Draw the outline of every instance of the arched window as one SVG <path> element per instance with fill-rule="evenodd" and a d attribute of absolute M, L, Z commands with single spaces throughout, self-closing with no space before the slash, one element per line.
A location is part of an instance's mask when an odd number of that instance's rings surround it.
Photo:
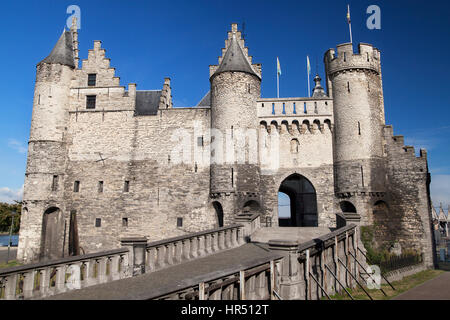
<path fill-rule="evenodd" d="M 341 202 L 340 203 L 340 207 L 342 212 L 345 213 L 357 213 L 355 206 L 350 202 L 348 201 L 343 201 Z"/>

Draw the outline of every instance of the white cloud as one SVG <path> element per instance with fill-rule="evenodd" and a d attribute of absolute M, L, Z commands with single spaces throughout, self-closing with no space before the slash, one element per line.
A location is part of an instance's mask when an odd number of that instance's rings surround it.
<path fill-rule="evenodd" d="M 431 195 L 432 201 L 434 206 L 439 206 L 441 202 L 445 210 L 447 209 L 450 204 L 450 175 L 431 175 Z"/>
<path fill-rule="evenodd" d="M 22 154 L 28 153 L 27 152 L 27 147 L 23 144 L 17 140 L 15 139 L 9 139 L 8 142 L 8 146 L 13 149 Z"/>
<path fill-rule="evenodd" d="M 19 201 L 21 201 L 23 197 L 23 186 L 19 189 L 11 189 L 7 187 L 4 187 L 0 188 L 0 202 L 13 203 L 14 203 L 14 200 Z"/>

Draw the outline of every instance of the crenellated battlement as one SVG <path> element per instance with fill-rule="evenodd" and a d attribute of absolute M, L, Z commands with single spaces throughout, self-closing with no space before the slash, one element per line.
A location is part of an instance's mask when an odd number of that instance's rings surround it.
<path fill-rule="evenodd" d="M 360 43 L 358 47 L 358 52 L 354 53 L 352 43 L 345 43 L 337 46 L 337 54 L 334 49 L 330 49 L 325 53 L 324 60 L 328 76 L 340 72 L 354 70 L 366 70 L 375 72 L 377 74 L 381 74 L 380 51 L 369 44 Z"/>
<path fill-rule="evenodd" d="M 427 157 L 427 153 L 426 149 L 420 149 L 420 153 L 419 156 L 416 156 L 415 148 L 412 146 L 405 145 L 404 139 L 404 135 L 394 135 L 392 125 L 386 125 L 384 128 L 384 136 L 386 143 L 385 151 L 392 156 L 395 152 L 396 156 L 409 157 L 415 159 L 425 160 L 426 164 Z"/>

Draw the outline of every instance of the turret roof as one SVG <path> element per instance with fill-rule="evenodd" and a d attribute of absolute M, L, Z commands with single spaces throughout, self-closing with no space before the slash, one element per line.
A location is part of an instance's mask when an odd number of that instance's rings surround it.
<path fill-rule="evenodd" d="M 222 60 L 220 65 L 212 76 L 216 75 L 220 73 L 229 71 L 236 72 L 245 72 L 259 77 L 255 72 L 251 66 L 248 60 L 245 56 L 243 52 L 241 47 L 238 42 L 234 33 L 230 44 Z"/>
<path fill-rule="evenodd" d="M 75 68 L 75 65 L 73 51 L 73 45 L 72 32 L 64 30 L 62 34 L 51 52 L 45 59 L 41 61 L 38 65 L 42 63 L 55 64 L 60 64 Z"/>

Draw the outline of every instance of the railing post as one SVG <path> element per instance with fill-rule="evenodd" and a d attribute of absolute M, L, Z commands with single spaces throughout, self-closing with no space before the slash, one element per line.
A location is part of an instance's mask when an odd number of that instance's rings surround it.
<path fill-rule="evenodd" d="M 165 255 L 165 251 L 166 249 L 164 245 L 160 245 L 155 248 L 156 252 L 156 259 L 155 268 L 156 270 L 161 269 L 165 267 L 165 263 L 164 259 Z"/>
<path fill-rule="evenodd" d="M 110 274 L 112 281 L 120 279 L 119 264 L 120 266 L 120 255 L 113 255 L 115 256 L 111 257 L 110 270 Z"/>
<path fill-rule="evenodd" d="M 202 235 L 198 237 L 198 257 L 201 257 L 206 255 L 207 254 L 206 247 L 207 246 L 206 239 L 206 235 Z"/>
<path fill-rule="evenodd" d="M 275 287 L 275 264 L 273 260 L 271 260 L 270 263 L 270 277 L 269 284 L 270 300 L 275 300 L 275 293 L 274 295 Z"/>
<path fill-rule="evenodd" d="M 311 272 L 310 263 L 311 265 L 310 258 L 310 249 L 306 250 L 306 255 L 305 270 L 307 293 L 307 300 L 311 300 L 312 291 L 311 287 L 311 283 L 310 270 Z"/>
<path fill-rule="evenodd" d="M 202 281 L 199 285 L 199 300 L 206 300 L 205 285 L 204 281 L 203 283 Z"/>
<path fill-rule="evenodd" d="M 218 236 L 218 244 L 219 250 L 225 250 L 226 246 L 225 248 L 225 231 L 219 231 Z"/>
<path fill-rule="evenodd" d="M 146 266 L 148 267 L 148 271 L 154 271 L 156 270 L 157 258 L 157 252 L 155 247 L 147 247 L 146 250 L 146 261 L 147 259 Z"/>
<path fill-rule="evenodd" d="M 193 237 L 189 239 L 190 243 L 190 252 L 189 257 L 190 259 L 194 259 L 197 258 L 199 249 L 199 237 Z"/>
<path fill-rule="evenodd" d="M 238 227 L 238 237 L 237 239 L 238 245 L 243 245 L 245 242 L 244 228 L 242 227 Z"/>
<path fill-rule="evenodd" d="M 182 261 L 186 261 L 190 260 L 191 246 L 191 238 L 187 238 L 189 239 L 183 239 L 182 242 L 182 254 L 181 259 Z"/>
<path fill-rule="evenodd" d="M 206 234 L 205 237 L 205 253 L 208 255 L 212 253 L 213 252 L 212 245 L 212 238 L 211 234 Z"/>
<path fill-rule="evenodd" d="M 13 274 L 6 277 L 5 292 L 5 299 L 7 300 L 11 300 L 15 299 L 16 296 L 17 280 L 18 275 L 17 274 Z"/>
<path fill-rule="evenodd" d="M 217 253 L 215 252 L 219 251 L 218 243 L 219 243 L 218 239 L 219 233 L 217 232 L 215 232 L 210 234 L 211 236 L 211 247 L 212 253 Z"/>
<path fill-rule="evenodd" d="M 47 295 L 49 291 L 50 279 L 50 270 L 52 270 L 48 267 L 40 270 L 38 271 L 41 273 L 40 277 L 39 290 L 42 298 L 43 297 L 47 296 Z"/>
<path fill-rule="evenodd" d="M 23 290 L 23 294 L 25 299 L 32 297 L 33 294 L 34 282 L 35 269 L 24 274 Z"/>
<path fill-rule="evenodd" d="M 175 241 L 173 244 L 174 249 L 173 252 L 174 254 L 173 259 L 173 263 L 176 264 L 180 263 L 182 259 L 182 241 Z"/>
<path fill-rule="evenodd" d="M 99 259 L 98 270 L 98 275 L 99 283 L 103 283 L 107 282 L 107 273 L 106 275 L 107 267 L 107 262 L 108 258 L 107 257 L 103 257 Z"/>
<path fill-rule="evenodd" d="M 245 271 L 240 271 L 239 275 L 240 279 L 239 281 L 240 285 L 240 299 L 238 300 L 246 300 L 245 287 Z"/>
<path fill-rule="evenodd" d="M 129 262 L 132 267 L 132 274 L 133 276 L 145 273 L 146 251 L 147 243 L 147 239 L 144 237 L 137 237 L 133 238 L 125 238 L 121 239 L 121 244 L 129 249 L 129 258 L 130 256 Z"/>
<path fill-rule="evenodd" d="M 56 269 L 56 285 L 55 283 L 56 292 L 59 293 L 65 292 L 65 272 L 66 270 L 65 266 L 57 266 Z"/>

